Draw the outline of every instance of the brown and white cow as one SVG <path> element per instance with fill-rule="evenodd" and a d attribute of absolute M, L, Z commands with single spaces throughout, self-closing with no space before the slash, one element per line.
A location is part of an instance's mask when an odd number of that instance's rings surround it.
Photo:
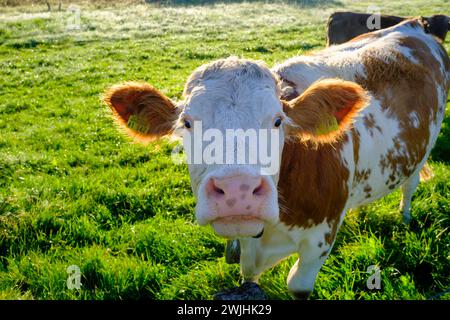
<path fill-rule="evenodd" d="M 379 15 L 377 16 L 372 14 L 349 12 L 335 12 L 328 17 L 327 26 L 327 46 L 344 43 L 355 37 L 365 33 L 391 27 L 410 18 L 388 15 Z M 445 41 L 446 35 L 450 27 L 450 17 L 443 15 L 435 15 L 428 17 L 420 17 L 425 28 L 425 32 L 434 35 L 443 42 Z M 378 19 L 379 25 L 375 26 L 375 19 Z M 373 23 L 375 29 L 371 28 Z"/>
<path fill-rule="evenodd" d="M 332 247 L 338 230 L 348 209 L 367 204 L 401 187 L 403 195 L 401 207 L 404 219 L 409 221 L 411 197 L 419 182 L 419 175 L 435 142 L 443 120 L 450 82 L 450 59 L 441 44 L 424 31 L 423 25 L 417 20 L 411 20 L 388 29 L 366 34 L 348 43 L 289 60 L 269 70 L 264 63 L 230 57 L 201 66 L 188 78 L 182 101 L 176 104 L 150 85 L 142 83 L 127 83 L 112 87 L 104 97 L 120 123 L 127 127 L 130 133 L 149 140 L 172 134 L 175 128 L 180 126 L 191 132 L 200 121 L 204 127 L 214 128 L 221 132 L 231 128 L 277 129 L 283 138 L 281 163 L 279 173 L 263 177 L 257 169 L 259 165 L 189 165 L 192 188 L 197 199 L 196 215 L 200 224 L 211 224 L 218 233 L 229 239 L 239 238 L 241 247 L 240 265 L 244 280 L 256 282 L 261 273 L 289 255 L 298 254 L 299 258 L 290 271 L 287 282 L 289 291 L 296 297 L 307 297 L 312 291 L 316 277 Z"/>

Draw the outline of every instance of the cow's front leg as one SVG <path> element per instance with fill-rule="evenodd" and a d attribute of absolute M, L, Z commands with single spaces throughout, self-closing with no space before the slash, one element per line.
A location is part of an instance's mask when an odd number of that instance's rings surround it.
<path fill-rule="evenodd" d="M 289 228 L 280 223 L 275 225 L 266 225 L 264 233 L 260 238 L 243 238 L 239 239 L 240 247 L 240 259 L 241 273 L 244 279 L 244 283 L 239 287 L 233 288 L 219 293 L 215 295 L 215 299 L 264 299 L 265 295 L 261 288 L 257 284 L 261 273 L 278 263 L 282 259 L 298 251 L 297 243 L 292 240 L 289 234 Z"/>
<path fill-rule="evenodd" d="M 288 288 L 291 294 L 297 299 L 307 299 L 313 291 L 315 281 L 320 270 L 323 264 L 327 258 L 331 250 L 335 235 L 331 235 L 331 233 L 326 233 L 321 240 L 317 240 L 317 236 L 310 239 L 306 240 L 300 245 L 299 252 L 300 257 L 299 258 L 291 269 L 288 276 L 287 281 Z"/>
<path fill-rule="evenodd" d="M 245 282 L 258 282 L 261 273 L 279 263 L 282 259 L 289 256 L 297 251 L 297 246 L 290 239 L 288 232 L 284 227 L 270 229 L 266 228 L 269 232 L 266 233 L 259 239 L 250 238 L 240 239 L 241 247 L 241 255 L 240 260 L 241 272 Z"/>
<path fill-rule="evenodd" d="M 250 239 L 245 239 L 235 240 L 229 243 L 234 243 L 240 246 L 240 257 L 241 271 L 244 278 L 244 282 L 241 286 L 232 288 L 218 293 L 213 297 L 217 300 L 263 300 L 268 298 L 257 283 L 259 278 L 260 272 L 256 272 L 257 248 L 257 239 L 248 238 Z M 229 244 L 227 247 L 227 255 L 230 250 L 236 250 L 236 248 L 231 248 Z"/>
<path fill-rule="evenodd" d="M 291 269 L 288 276 L 287 282 L 288 288 L 290 292 L 295 298 L 300 300 L 307 299 L 312 292 L 316 278 L 326 258 L 327 257 L 316 257 L 315 259 L 307 260 L 302 259 L 298 259 L 295 264 Z"/>
<path fill-rule="evenodd" d="M 258 243 L 258 239 L 250 238 L 246 238 L 244 239 L 240 239 L 240 245 L 241 251 L 240 262 L 241 272 L 245 282 L 253 282 L 257 283 L 259 279 L 262 270 L 258 270 L 257 260 L 260 260 L 260 257 L 258 257 L 258 250 L 259 252 Z"/>

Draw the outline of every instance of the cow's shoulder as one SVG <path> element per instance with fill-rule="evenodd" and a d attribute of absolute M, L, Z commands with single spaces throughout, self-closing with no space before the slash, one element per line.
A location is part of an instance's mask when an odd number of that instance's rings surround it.
<path fill-rule="evenodd" d="M 338 221 L 348 199 L 348 184 L 350 173 L 347 161 L 342 155 L 343 148 L 348 141 L 348 137 L 344 135 L 343 139 L 333 144 L 313 145 L 309 143 L 301 142 L 294 139 L 286 141 L 283 151 L 278 188 L 279 188 L 280 219 L 285 225 L 307 228 L 320 224 L 324 221 Z"/>

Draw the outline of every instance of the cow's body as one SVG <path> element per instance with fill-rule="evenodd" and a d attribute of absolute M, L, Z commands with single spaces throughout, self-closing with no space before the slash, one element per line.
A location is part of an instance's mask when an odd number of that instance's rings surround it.
<path fill-rule="evenodd" d="M 220 60 L 200 68 L 191 75 L 185 88 L 185 99 L 178 108 L 168 99 L 152 87 L 145 84 L 127 84 L 112 88 L 104 99 L 112 107 L 120 122 L 129 125 L 132 115 L 139 126 L 131 127 L 137 134 L 152 137 L 170 134 L 174 123 L 183 119 L 186 128 L 192 130 L 191 119 L 202 118 L 209 127 L 219 127 L 222 131 L 232 126 L 252 127 L 278 125 L 284 116 L 286 124 L 279 130 L 287 136 L 287 127 L 303 140 L 289 139 L 285 141 L 279 173 L 273 177 L 259 177 L 252 174 L 254 166 L 190 166 L 191 184 L 197 199 L 196 215 L 199 222 L 212 225 L 215 230 L 229 238 L 239 238 L 241 246 L 240 264 L 245 281 L 256 281 L 261 273 L 289 255 L 297 253 L 300 257 L 288 276 L 288 288 L 298 297 L 305 297 L 312 291 L 317 274 L 332 248 L 337 232 L 347 210 L 374 201 L 401 186 L 403 193 L 402 209 L 405 220 L 409 220 L 409 208 L 412 195 L 419 181 L 419 174 L 436 140 L 443 119 L 450 81 L 450 59 L 440 43 L 427 34 L 419 21 L 411 20 L 388 29 L 366 34 L 345 44 L 328 48 L 310 55 L 294 58 L 270 70 L 261 63 L 233 58 Z M 339 124 L 340 138 L 329 139 L 328 130 L 324 136 L 315 124 L 322 128 L 321 117 L 332 118 Z M 263 223 L 263 235 L 258 234 Z M 370 101 L 364 109 L 368 97 Z"/>
<path fill-rule="evenodd" d="M 275 67 L 273 71 L 284 81 L 284 92 L 300 94 L 315 81 L 321 78 L 336 77 L 360 83 L 370 91 L 371 102 L 363 111 L 343 140 L 335 145 L 323 145 L 315 149 L 308 145 L 293 141 L 286 144 L 284 150 L 279 183 L 281 212 L 279 225 L 267 228 L 261 239 L 247 239 L 242 242 L 241 264 L 244 276 L 253 280 L 264 270 L 289 254 L 300 253 L 300 260 L 290 272 L 289 288 L 300 295 L 311 290 L 315 277 L 331 248 L 340 224 L 348 209 L 367 204 L 391 192 L 400 185 L 404 195 L 403 211 L 405 220 L 409 219 L 409 206 L 412 195 L 419 181 L 419 174 L 435 142 L 443 120 L 450 77 L 450 63 L 446 53 L 415 21 L 373 34 L 354 42 L 324 50 L 312 55 L 295 58 Z"/>
<path fill-rule="evenodd" d="M 410 18 L 388 15 L 375 15 L 363 13 L 347 12 L 336 12 L 331 14 L 327 22 L 327 46 L 344 43 L 362 34 L 391 27 Z M 435 36 L 443 42 L 449 29 L 450 23 L 450 17 L 443 15 L 434 15 L 429 17 L 421 17 L 423 24 L 424 22 L 426 32 Z"/>

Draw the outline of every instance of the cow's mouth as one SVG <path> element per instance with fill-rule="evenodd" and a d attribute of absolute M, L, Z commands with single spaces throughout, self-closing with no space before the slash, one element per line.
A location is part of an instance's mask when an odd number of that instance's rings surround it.
<path fill-rule="evenodd" d="M 259 217 L 248 215 L 235 215 L 233 216 L 221 217 L 214 220 L 211 224 L 215 231 L 218 235 L 226 238 L 233 239 L 241 237 L 253 237 L 257 236 L 261 234 L 264 228 L 264 221 Z"/>

